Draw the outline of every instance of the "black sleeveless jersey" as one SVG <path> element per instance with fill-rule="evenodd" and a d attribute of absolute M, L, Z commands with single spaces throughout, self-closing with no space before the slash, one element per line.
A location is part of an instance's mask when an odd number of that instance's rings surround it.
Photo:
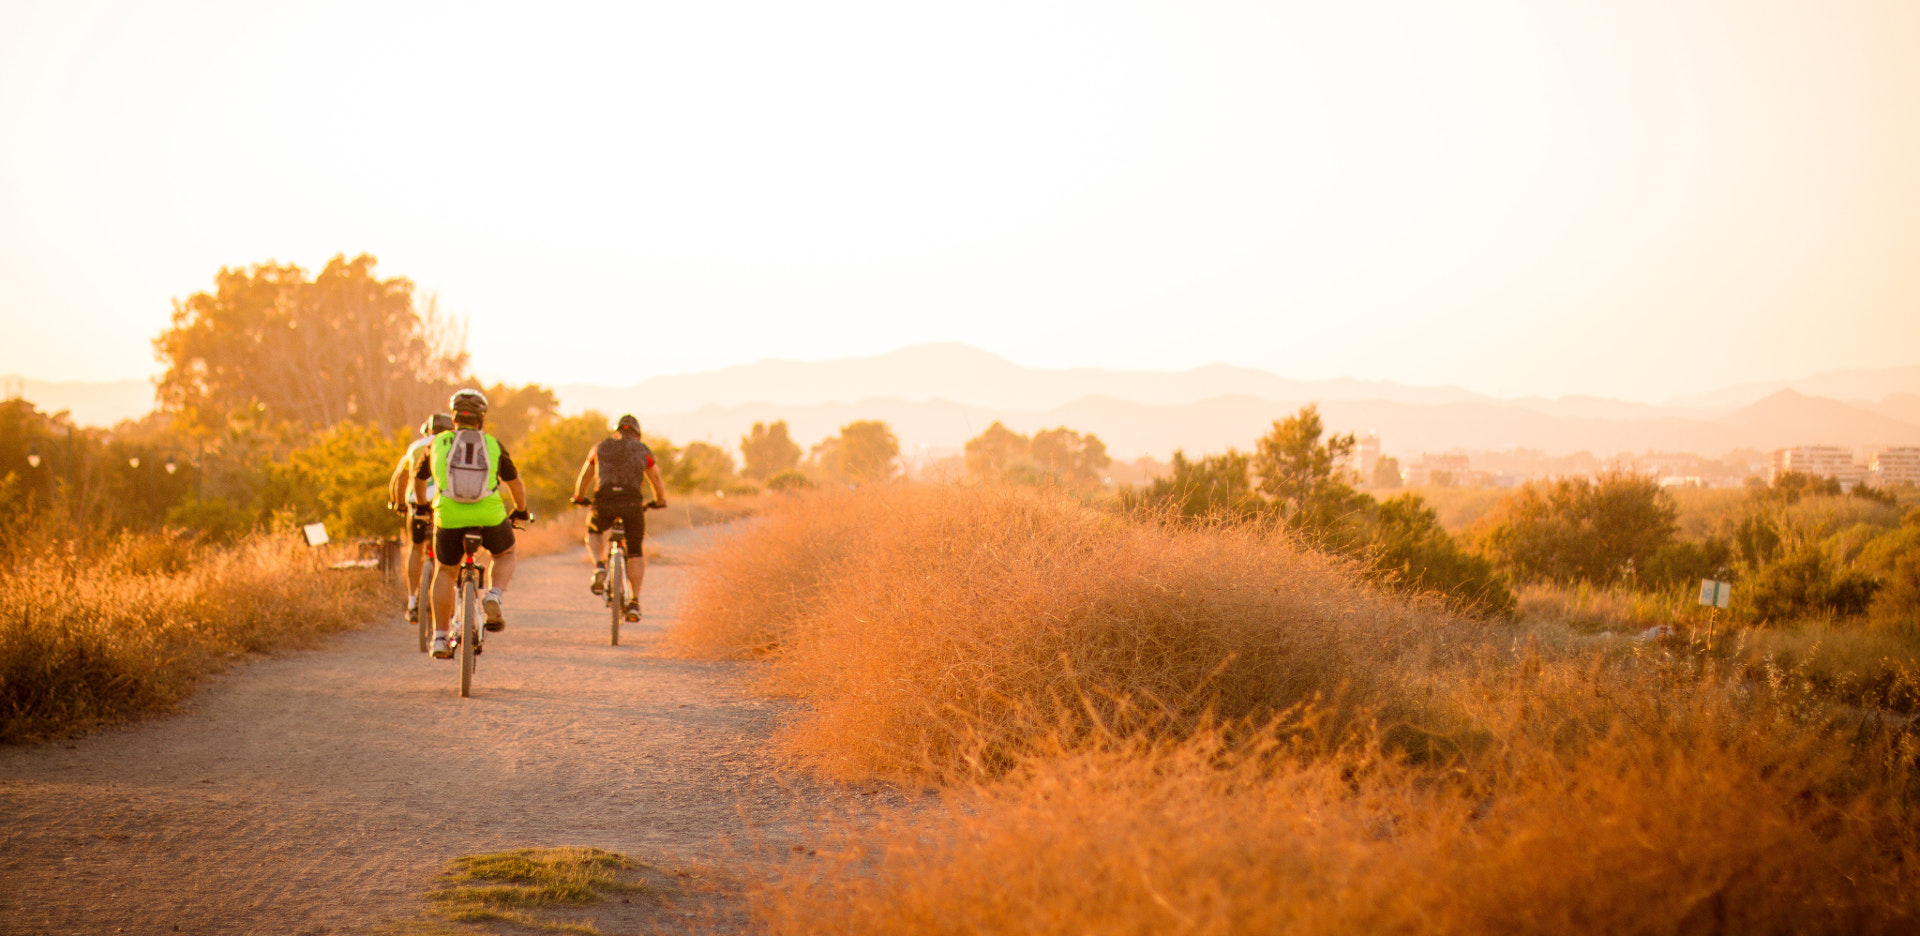
<path fill-rule="evenodd" d="M 640 502 L 647 499 L 646 469 L 656 464 L 650 448 L 639 439 L 617 437 L 603 440 L 595 447 L 598 481 L 595 497 L 596 503 L 613 504 Z"/>

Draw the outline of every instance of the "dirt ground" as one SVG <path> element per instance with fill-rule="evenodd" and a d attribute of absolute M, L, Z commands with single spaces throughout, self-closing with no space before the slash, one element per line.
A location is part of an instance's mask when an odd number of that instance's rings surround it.
<path fill-rule="evenodd" d="M 739 665 L 665 659 L 648 648 L 673 617 L 705 533 L 697 528 L 662 535 L 643 591 L 646 619 L 623 627 L 621 646 L 609 646 L 606 611 L 585 587 L 589 566 L 578 552 L 524 560 L 506 598 L 508 628 L 488 638 L 470 700 L 457 697 L 458 665 L 422 654 L 401 615 L 329 641 L 322 649 L 248 663 L 214 680 L 179 714 L 66 742 L 0 750 L 0 934 L 116 933 L 281 934 L 359 933 L 417 915 L 443 864 L 454 856 L 529 846 L 585 845 L 611 849 L 674 872 L 723 864 L 758 837 L 783 850 L 804 836 L 799 818 L 827 804 L 830 794 L 775 771 L 764 750 L 781 706 L 746 694 Z M 661 909 L 641 901 L 596 912 L 603 933 L 679 930 L 704 901 L 688 898 Z"/>

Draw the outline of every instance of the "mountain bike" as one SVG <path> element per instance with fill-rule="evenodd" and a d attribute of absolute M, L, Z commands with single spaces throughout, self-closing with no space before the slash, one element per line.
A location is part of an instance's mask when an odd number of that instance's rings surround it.
<path fill-rule="evenodd" d="M 480 595 L 482 586 L 483 570 L 476 560 L 476 552 L 481 548 L 482 538 L 480 534 L 468 532 L 463 537 L 463 556 L 458 568 L 456 583 L 456 600 L 450 638 L 460 662 L 460 697 L 470 697 L 472 678 L 482 646 L 484 629 L 480 625 Z"/>
<path fill-rule="evenodd" d="M 616 517 L 609 531 L 609 548 L 607 558 L 608 579 L 602 595 L 609 613 L 610 627 L 610 645 L 619 646 L 620 627 L 623 621 L 634 622 L 640 620 L 637 611 L 630 615 L 626 607 L 628 597 L 625 593 L 627 583 L 626 564 L 628 557 L 624 519 Z M 663 505 L 650 501 L 642 510 L 658 509 Z M 591 499 L 579 499 L 579 503 L 590 505 Z"/>
<path fill-rule="evenodd" d="M 489 569 L 478 562 L 476 554 L 482 545 L 483 538 L 479 533 L 469 532 L 462 536 L 463 555 L 456 572 L 456 599 L 450 630 L 449 642 L 460 662 L 460 694 L 462 698 L 470 697 L 473 674 L 477 665 L 477 658 L 483 651 L 484 631 L 480 607 L 481 595 L 488 588 Z M 531 514 L 516 517 L 515 528 L 522 529 L 520 521 L 531 521 Z"/>

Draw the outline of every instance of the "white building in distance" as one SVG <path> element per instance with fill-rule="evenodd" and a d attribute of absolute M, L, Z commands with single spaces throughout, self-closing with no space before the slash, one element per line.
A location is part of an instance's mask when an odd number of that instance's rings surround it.
<path fill-rule="evenodd" d="M 1865 479 L 1866 468 L 1855 463 L 1852 450 L 1835 446 L 1796 446 L 1773 451 L 1769 473 L 1769 483 L 1775 483 L 1784 473 L 1793 472 L 1836 479 L 1844 486 L 1851 486 Z"/>
<path fill-rule="evenodd" d="M 1893 447 L 1879 450 L 1873 454 L 1870 465 L 1871 476 L 1875 484 L 1881 486 L 1903 483 L 1920 485 L 1920 447 Z"/>

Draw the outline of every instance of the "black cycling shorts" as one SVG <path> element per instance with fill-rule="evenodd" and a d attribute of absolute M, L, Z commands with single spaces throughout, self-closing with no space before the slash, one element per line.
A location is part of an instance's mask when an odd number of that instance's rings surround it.
<path fill-rule="evenodd" d="M 510 520 L 491 527 L 438 528 L 435 533 L 434 545 L 436 562 L 443 566 L 451 567 L 458 566 L 462 561 L 464 553 L 463 536 L 469 532 L 479 533 L 482 538 L 482 548 L 496 556 L 512 550 L 515 544 L 515 534 Z"/>
<path fill-rule="evenodd" d="M 432 520 L 427 517 L 410 517 L 408 524 L 412 543 L 417 545 L 425 543 L 432 531 Z"/>
<path fill-rule="evenodd" d="M 588 532 L 592 534 L 604 533 L 611 529 L 616 518 L 622 521 L 630 555 L 638 555 L 633 546 L 641 542 L 644 536 L 647 507 L 645 502 L 637 501 L 626 503 L 602 504 L 596 501 L 591 508 L 588 523 Z"/>

